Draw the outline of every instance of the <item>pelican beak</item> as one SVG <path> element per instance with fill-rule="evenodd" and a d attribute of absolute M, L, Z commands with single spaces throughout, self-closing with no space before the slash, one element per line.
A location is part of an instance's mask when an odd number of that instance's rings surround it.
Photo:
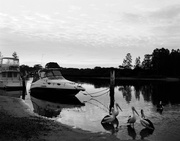
<path fill-rule="evenodd" d="M 135 108 L 134 109 L 134 110 L 138 116 L 139 116 L 139 115 Z"/>
<path fill-rule="evenodd" d="M 122 111 L 121 107 L 118 105 L 117 105 L 120 110 Z"/>

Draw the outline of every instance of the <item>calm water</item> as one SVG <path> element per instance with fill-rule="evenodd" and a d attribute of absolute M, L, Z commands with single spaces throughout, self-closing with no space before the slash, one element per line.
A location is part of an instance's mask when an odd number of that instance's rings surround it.
<path fill-rule="evenodd" d="M 179 136 L 180 126 L 180 101 L 179 97 L 180 91 L 179 89 L 180 83 L 174 82 L 150 81 L 116 81 L 114 90 L 114 94 L 110 96 L 109 87 L 109 80 L 91 80 L 93 79 L 85 80 L 70 80 L 78 82 L 87 90 L 85 92 L 81 92 L 77 94 L 75 98 L 70 98 L 69 101 L 60 101 L 59 103 L 55 103 L 51 101 L 46 101 L 32 97 L 28 94 L 26 95 L 25 100 L 34 112 L 47 117 L 52 118 L 57 121 L 71 126 L 74 128 L 78 128 L 89 131 L 94 132 L 109 133 L 115 136 L 121 140 L 125 140 L 136 139 L 136 140 L 143 139 L 157 141 L 176 141 L 180 140 L 180 134 Z M 140 110 L 143 109 L 146 117 L 152 121 L 156 130 L 150 131 L 145 128 L 141 125 L 139 117 L 137 119 L 134 129 L 127 126 L 127 121 L 128 117 L 132 114 L 131 106 L 134 106 L 140 115 Z M 102 127 L 101 121 L 104 117 L 109 114 L 109 106 L 114 103 L 118 103 L 123 111 L 118 114 L 117 118 L 119 125 L 118 131 L 114 129 L 110 127 Z M 156 107 L 159 101 L 163 101 L 164 109 L 162 113 L 157 112 Z M 27 91 L 30 85 L 30 80 L 27 84 Z"/>

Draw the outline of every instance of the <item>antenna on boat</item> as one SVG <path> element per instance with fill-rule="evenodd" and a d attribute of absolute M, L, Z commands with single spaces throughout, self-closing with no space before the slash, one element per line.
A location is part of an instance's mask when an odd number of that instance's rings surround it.
<path fill-rule="evenodd" d="M 42 63 L 44 54 L 42 54 L 41 61 L 41 65 L 42 67 Z"/>

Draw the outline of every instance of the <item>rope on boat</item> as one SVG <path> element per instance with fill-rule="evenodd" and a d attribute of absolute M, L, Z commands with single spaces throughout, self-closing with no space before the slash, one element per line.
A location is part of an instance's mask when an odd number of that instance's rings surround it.
<path fill-rule="evenodd" d="M 86 90 L 86 93 L 82 93 L 85 95 L 90 95 L 92 97 L 98 97 L 106 94 L 109 93 L 110 89 L 109 91 L 109 88 L 96 92 L 92 93 L 88 93 Z M 100 93 L 103 92 L 105 93 L 99 94 Z M 96 95 L 94 94 L 98 94 L 99 95 Z M 104 91 L 105 91 L 106 92 L 104 92 Z"/>
<path fill-rule="evenodd" d="M 90 97 L 98 97 L 109 93 L 109 89 L 108 91 L 98 95 L 92 96 Z"/>
<path fill-rule="evenodd" d="M 93 95 L 91 94 L 96 94 L 104 91 L 109 90 L 109 88 L 106 88 L 106 89 L 92 93 L 88 93 L 90 94 Z"/>
<path fill-rule="evenodd" d="M 95 97 L 98 97 L 109 93 L 109 90 L 99 95 L 95 95 L 95 96 L 90 95 L 91 97 L 89 100 L 86 101 L 83 101 L 83 103 L 88 103 L 95 106 L 103 110 L 106 112 L 109 110 L 108 109 L 102 102 L 100 102 L 99 100 L 95 99 Z M 94 101 L 100 104 L 99 104 L 96 104 L 89 101 Z M 99 104 L 102 105 L 103 107 L 100 107 Z M 85 95 L 89 95 L 89 94 L 85 94 Z M 104 108 L 103 108 L 104 107 Z"/>
<path fill-rule="evenodd" d="M 104 106 L 102 107 L 101 107 L 97 104 L 95 104 L 89 101 L 86 102 L 97 107 L 101 109 L 106 112 L 109 112 L 108 108 L 103 104 L 101 102 L 97 101 L 98 102 L 102 105 Z M 95 100 L 95 101 L 97 100 L 93 99 L 91 100 Z M 103 107 L 104 107 L 104 108 L 103 109 Z"/>
<path fill-rule="evenodd" d="M 107 94 L 111 91 L 109 90 L 111 89 L 107 88 L 106 89 L 91 93 L 88 93 L 86 90 L 85 93 L 81 93 L 84 95 L 89 95 L 91 98 L 89 100 L 85 101 L 82 102 L 84 103 L 88 103 L 97 107 L 105 111 L 105 112 L 109 112 L 108 108 L 101 102 L 98 100 L 94 98 L 99 97 Z M 91 101 L 94 101 L 98 103 L 100 104 L 96 104 Z M 100 107 L 101 104 L 103 107 Z"/>

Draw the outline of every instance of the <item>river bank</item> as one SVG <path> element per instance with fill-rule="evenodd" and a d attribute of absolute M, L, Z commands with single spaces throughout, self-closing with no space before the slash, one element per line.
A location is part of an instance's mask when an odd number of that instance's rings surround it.
<path fill-rule="evenodd" d="M 75 129 L 50 119 L 39 116 L 32 112 L 26 104 L 22 99 L 3 96 L 0 96 L 0 141 L 53 141 L 69 141 L 74 140 L 72 141 L 79 140 L 77 141 L 88 140 L 98 141 L 119 140 L 114 136 L 109 134 L 93 133 L 84 131 L 80 129 Z"/>

